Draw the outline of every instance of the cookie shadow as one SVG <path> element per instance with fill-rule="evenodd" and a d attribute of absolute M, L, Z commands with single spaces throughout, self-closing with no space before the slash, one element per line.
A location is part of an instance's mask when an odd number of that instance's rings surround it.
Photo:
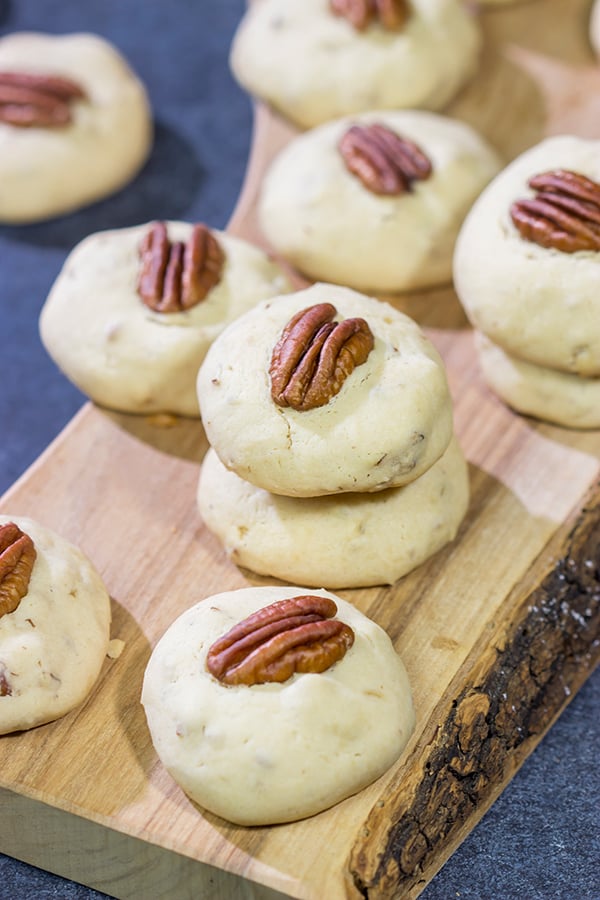
<path fill-rule="evenodd" d="M 96 408 L 115 426 L 140 442 L 169 456 L 193 462 L 200 463 L 208 448 L 208 442 L 200 418 L 188 418 L 170 413 L 142 414 L 133 414 L 115 411 L 100 407 Z"/>
<path fill-rule="evenodd" d="M 5 237 L 38 247 L 51 247 L 69 250 L 90 233 L 133 226 L 155 219 L 184 219 L 207 174 L 198 160 L 193 145 L 165 124 L 156 121 L 154 141 L 150 156 L 140 173 L 125 187 L 113 195 L 67 215 L 28 225 L 0 227 L 0 236 Z"/>

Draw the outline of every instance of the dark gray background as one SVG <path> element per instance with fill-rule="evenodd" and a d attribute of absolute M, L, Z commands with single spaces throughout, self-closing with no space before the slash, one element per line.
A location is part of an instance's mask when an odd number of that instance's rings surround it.
<path fill-rule="evenodd" d="M 70 249 L 90 232 L 163 218 L 203 221 L 215 227 L 225 226 L 239 193 L 248 153 L 251 127 L 251 104 L 229 75 L 227 57 L 232 34 L 244 8 L 241 0 L 15 0 L 0 2 L 1 33 L 30 29 L 58 33 L 86 30 L 102 35 L 117 46 L 148 87 L 156 122 L 156 139 L 151 158 L 136 181 L 119 194 L 73 215 L 30 226 L 0 227 L 0 320 L 2 383 L 0 391 L 0 494 L 25 470 L 84 402 L 83 396 L 64 379 L 47 356 L 38 338 L 37 319 L 46 295 Z M 600 673 L 594 674 L 486 816 L 424 892 L 423 900 L 482 900 L 494 897 L 503 900 L 580 900 L 600 897 L 598 749 L 600 745 Z M 105 896 L 0 855 L 0 898 L 85 900 Z"/>

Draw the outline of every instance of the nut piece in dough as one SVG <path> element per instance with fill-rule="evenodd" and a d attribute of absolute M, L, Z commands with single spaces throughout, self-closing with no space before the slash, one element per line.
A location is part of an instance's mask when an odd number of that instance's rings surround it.
<path fill-rule="evenodd" d="M 209 448 L 202 465 L 197 494 L 198 507 L 204 523 L 219 539 L 233 562 L 260 574 L 307 586 L 318 584 L 328 588 L 352 588 L 393 583 L 424 562 L 455 537 L 468 506 L 469 494 L 468 468 L 457 441 L 453 439 L 441 459 L 416 480 L 405 486 L 372 493 L 350 493 L 316 498 L 294 498 L 275 495 L 249 484 L 224 467 L 213 450 Z"/>
<path fill-rule="evenodd" d="M 47 81 L 54 79 L 68 80 L 80 89 L 82 96 L 74 96 L 63 107 L 64 120 L 59 127 L 50 127 L 40 119 L 39 107 L 27 127 L 12 123 L 0 115 L 0 139 L 2 143 L 0 158 L 0 222 L 19 224 L 39 221 L 69 212 L 116 192 L 132 180 L 147 159 L 153 140 L 152 116 L 145 88 L 115 48 L 97 35 L 78 33 L 59 36 L 32 32 L 19 32 L 0 38 L 0 73 L 45 76 Z M 29 115 L 22 104 L 17 112 L 19 116 Z M 57 113 L 56 102 L 48 115 Z"/>
<path fill-rule="evenodd" d="M 212 345 L 198 374 L 198 397 L 207 438 L 225 466 L 256 486 L 287 496 L 306 497 L 343 492 L 376 491 L 414 481 L 443 454 L 452 436 L 452 407 L 444 366 L 440 356 L 415 322 L 390 305 L 338 285 L 317 284 L 305 290 L 263 302 L 230 325 Z M 374 336 L 374 346 L 364 363 L 354 368 L 330 402 L 314 409 L 300 410 L 279 406 L 272 400 L 269 370 L 272 353 L 286 324 L 297 312 L 320 303 L 330 303 L 337 311 L 336 319 L 363 318 Z"/>
<path fill-rule="evenodd" d="M 251 4 L 234 37 L 230 59 L 232 71 L 240 84 L 252 94 L 266 101 L 295 124 L 307 129 L 338 117 L 370 110 L 416 108 L 436 110 L 443 108 L 474 73 L 478 65 L 481 37 L 475 18 L 458 0 L 410 0 L 410 14 L 400 30 L 389 30 L 374 20 L 360 32 L 347 19 L 332 12 L 328 0 L 263 0 Z"/>
<path fill-rule="evenodd" d="M 408 678 L 402 662 L 384 630 L 343 599 L 322 590 L 310 591 L 314 596 L 332 599 L 337 607 L 336 617 L 354 631 L 354 642 L 341 659 L 322 673 L 296 673 L 283 683 L 224 685 L 207 671 L 206 658 L 210 647 L 237 623 L 270 604 L 307 593 L 298 587 L 245 588 L 214 595 L 193 606 L 171 625 L 155 647 L 144 675 L 142 700 L 156 753 L 175 781 L 200 806 L 225 819 L 243 825 L 258 825 L 292 821 L 316 814 L 362 789 L 386 771 L 400 756 L 414 728 L 414 714 Z"/>
<path fill-rule="evenodd" d="M 42 309 L 40 320 L 40 334 L 46 350 L 68 378 L 95 402 L 106 407 L 132 413 L 171 413 L 189 416 L 199 416 L 196 388 L 197 372 L 211 343 L 227 324 L 265 298 L 290 290 L 289 282 L 279 267 L 262 251 L 246 242 L 219 231 L 211 232 L 225 257 L 219 279 L 202 300 L 186 309 L 164 312 L 147 308 L 137 289 L 141 266 L 140 247 L 152 226 L 148 224 L 92 234 L 76 246 L 67 259 Z M 194 233 L 194 226 L 183 222 L 166 222 L 165 227 L 169 241 L 187 245 Z"/>
<path fill-rule="evenodd" d="M 12 522 L 32 540 L 36 554 L 26 591 L 15 610 L 0 616 L 0 734 L 28 729 L 61 717 L 84 701 L 95 683 L 108 650 L 111 612 L 109 595 L 97 571 L 81 551 L 51 530 L 28 518 L 2 515 L 0 519 L 0 529 Z"/>
<path fill-rule="evenodd" d="M 274 160 L 266 174 L 259 199 L 259 220 L 263 233 L 276 252 L 311 279 L 333 282 L 369 292 L 396 293 L 450 282 L 452 275 L 452 259 L 456 237 L 473 202 L 502 166 L 494 150 L 467 124 L 422 110 L 379 113 L 369 113 L 334 121 L 293 138 Z M 407 189 L 393 193 L 376 193 L 348 168 L 343 145 L 358 126 L 369 136 L 374 125 L 380 138 L 389 131 L 409 148 L 401 162 Z M 371 142 L 372 156 L 370 170 L 380 170 L 376 177 L 370 172 L 370 182 L 380 184 L 390 176 L 389 148 L 382 158 L 379 140 Z M 360 161 L 364 170 L 364 146 Z M 357 163 L 356 148 L 352 157 Z"/>

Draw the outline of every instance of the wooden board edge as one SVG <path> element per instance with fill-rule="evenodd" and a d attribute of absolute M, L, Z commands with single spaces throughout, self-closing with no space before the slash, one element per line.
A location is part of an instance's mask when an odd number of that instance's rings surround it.
<path fill-rule="evenodd" d="M 288 900 L 288 896 L 270 888 L 133 836 L 108 828 L 104 825 L 19 794 L 5 788 L 0 788 L 0 844 L 3 853 L 21 861 L 105 893 L 120 900 L 136 900 L 141 897 L 175 897 L 179 900 L 194 900 L 198 897 L 208 900 Z"/>
<path fill-rule="evenodd" d="M 416 898 L 488 809 L 600 661 L 600 483 L 593 485 L 579 509 L 559 528 L 530 571 L 508 596 L 505 624 L 496 627 L 491 621 L 455 678 L 411 757 L 366 819 L 351 850 L 346 867 L 347 895 L 377 900 L 391 897 Z"/>

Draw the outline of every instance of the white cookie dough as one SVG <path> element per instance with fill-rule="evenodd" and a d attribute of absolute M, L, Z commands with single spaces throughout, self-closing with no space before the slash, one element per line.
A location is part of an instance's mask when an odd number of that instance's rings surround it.
<path fill-rule="evenodd" d="M 145 88 L 115 48 L 98 36 L 82 33 L 59 36 L 28 32 L 9 34 L 0 40 L 0 72 L 16 71 L 63 76 L 75 81 L 83 88 L 87 98 L 71 103 L 72 123 L 60 128 L 20 127 L 0 122 L 0 221 L 10 223 L 34 222 L 71 211 L 117 191 L 134 178 L 147 158 L 152 144 L 153 130 L 151 112 Z"/>
<path fill-rule="evenodd" d="M 151 224 L 136 227 L 96 233 L 83 240 L 71 253 L 50 292 L 40 316 L 40 334 L 48 353 L 68 378 L 98 404 L 114 409 L 136 413 L 168 412 L 190 416 L 199 416 L 196 389 L 197 372 L 210 344 L 228 323 L 261 300 L 290 289 L 282 270 L 257 248 L 222 232 L 213 232 L 225 252 L 226 260 L 221 279 L 201 302 L 183 312 L 157 313 L 144 304 L 136 290 L 140 266 L 139 245 Z M 166 226 L 171 241 L 186 241 L 192 230 L 192 224 L 170 221 Z"/>
<path fill-rule="evenodd" d="M 476 335 L 476 344 L 480 363 L 485 379 L 491 388 L 510 406 L 518 412 L 570 428 L 581 429 L 591 429 L 600 428 L 600 377 L 589 378 L 556 370 L 526 362 L 510 355 L 481 334 Z"/>
<path fill-rule="evenodd" d="M 501 168 L 499 158 L 483 139 L 465 124 L 433 113 L 415 111 L 364 114 L 331 122 L 293 139 L 276 158 L 264 179 L 259 204 L 259 215 L 262 231 L 276 251 L 312 279 L 335 282 L 362 290 L 392 293 L 449 282 L 452 277 L 452 256 L 459 229 L 474 200 Z M 417 144 L 433 164 L 431 177 L 413 183 L 411 192 L 386 197 L 372 192 L 347 168 L 338 147 L 339 140 L 352 124 L 380 123 Z"/>
<path fill-rule="evenodd" d="M 251 93 L 268 102 L 285 116 L 302 127 L 312 127 L 334 118 L 371 109 L 442 108 L 477 69 L 481 41 L 479 29 L 471 13 L 455 0 L 411 0 L 412 14 L 401 32 L 388 31 L 373 23 L 365 32 L 357 32 L 347 20 L 330 13 L 328 0 L 263 0 L 251 4 L 235 35 L 230 58 L 232 71 L 240 84 Z"/>
<path fill-rule="evenodd" d="M 344 600 L 319 589 L 309 593 L 333 598 L 338 608 L 337 617 L 352 627 L 356 639 L 344 657 L 322 674 L 295 674 L 284 683 L 224 686 L 206 670 L 206 656 L 211 645 L 237 623 L 261 607 L 308 592 L 296 587 L 246 588 L 215 595 L 193 606 L 171 625 L 153 651 L 144 676 L 142 700 L 156 753 L 173 778 L 194 801 L 216 815 L 242 825 L 276 824 L 310 816 L 359 791 L 386 771 L 398 759 L 415 725 L 409 682 L 403 665 L 384 630 Z"/>
<path fill-rule="evenodd" d="M 417 567 L 455 537 L 468 505 L 469 493 L 468 468 L 458 444 L 454 439 L 444 454 L 429 470 L 407 486 L 378 492 L 310 498 L 292 498 L 275 495 L 249 484 L 225 468 L 210 448 L 202 465 L 197 495 L 199 510 L 206 525 L 221 541 L 233 562 L 260 574 L 273 576 L 293 584 L 320 585 L 329 588 L 350 588 L 392 583 Z"/>
<path fill-rule="evenodd" d="M 524 153 L 506 168 L 485 190 L 475 203 L 462 228 L 457 243 L 454 262 L 454 277 L 457 293 L 473 325 L 513 356 L 539 365 L 589 377 L 600 376 L 600 253 L 592 251 L 568 253 L 542 247 L 522 238 L 510 219 L 509 208 L 515 200 L 533 195 L 526 183 L 531 176 L 557 168 L 570 169 L 600 183 L 600 142 L 569 136 L 548 138 Z"/>
<path fill-rule="evenodd" d="M 7 683 L 10 693 L 0 697 L 0 734 L 31 728 L 63 716 L 86 698 L 98 676 L 109 646 L 110 598 L 98 573 L 80 550 L 49 529 L 28 518 L 1 515 L 0 526 L 13 522 L 32 539 L 37 553 L 27 592 L 14 611 L 0 616 L 0 674 Z"/>
<path fill-rule="evenodd" d="M 595 0 L 591 11 L 589 23 L 589 29 L 590 41 L 597 56 L 600 56 L 600 0 Z"/>
<path fill-rule="evenodd" d="M 316 284 L 305 290 L 264 302 L 229 326 L 211 347 L 198 374 L 198 398 L 207 438 L 224 464 L 245 480 L 274 493 L 300 497 L 315 496 L 346 491 L 376 491 L 415 480 L 441 456 L 452 437 L 452 407 L 444 367 L 438 353 L 414 321 L 387 304 L 337 285 Z M 367 320 L 376 342 L 365 363 L 355 368 L 337 393 L 326 405 L 306 411 L 280 407 L 272 401 L 269 368 L 272 352 L 286 324 L 297 312 L 321 302 L 329 302 L 338 310 L 337 320 L 359 316 Z"/>

